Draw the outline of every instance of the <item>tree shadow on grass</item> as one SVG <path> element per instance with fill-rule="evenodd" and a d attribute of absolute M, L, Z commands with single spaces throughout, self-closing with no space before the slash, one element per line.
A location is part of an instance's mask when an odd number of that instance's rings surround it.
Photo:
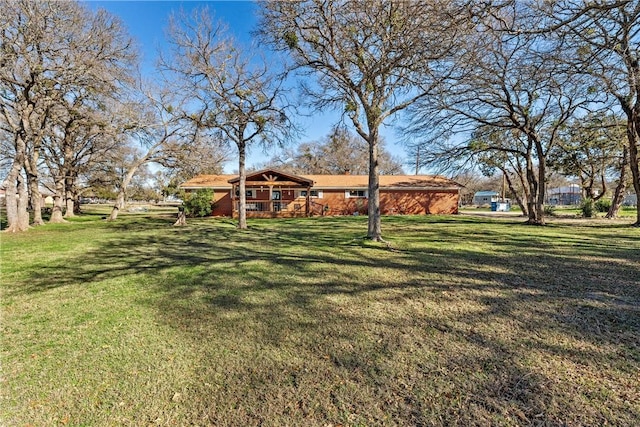
<path fill-rule="evenodd" d="M 640 415 L 638 407 L 624 403 L 623 390 L 604 394 L 602 387 L 633 375 L 640 366 L 640 268 L 637 238 L 599 231 L 595 235 L 558 228 L 531 236 L 530 229 L 474 220 L 462 221 L 477 228 L 462 227 L 456 220 L 389 220 L 402 247 L 394 252 L 359 240 L 361 223 L 343 219 L 256 222 L 249 231 L 239 231 L 226 222 L 197 221 L 185 228 L 171 228 L 142 219 L 114 225 L 123 235 L 75 259 L 46 266 L 14 289 L 22 294 L 64 286 L 76 286 L 123 277 L 144 280 L 156 295 L 145 302 L 156 307 L 159 321 L 179 331 L 205 367 L 202 375 L 212 383 L 226 368 L 227 376 L 217 395 L 205 402 L 206 393 L 196 396 L 207 409 L 209 422 L 223 424 L 225 410 L 236 422 L 275 424 L 279 421 L 391 424 L 390 418 L 401 424 L 588 424 L 603 422 L 619 425 Z M 580 388 L 601 396 L 581 399 Z M 195 381 L 194 390 L 200 390 L 202 381 Z"/>

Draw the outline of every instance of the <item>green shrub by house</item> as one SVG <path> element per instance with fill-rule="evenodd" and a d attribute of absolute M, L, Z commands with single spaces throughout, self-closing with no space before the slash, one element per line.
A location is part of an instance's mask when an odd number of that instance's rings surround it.
<path fill-rule="evenodd" d="M 185 214 L 189 217 L 203 217 L 211 215 L 213 208 L 213 203 L 214 191 L 211 189 L 199 189 L 187 195 L 184 199 L 184 203 Z"/>

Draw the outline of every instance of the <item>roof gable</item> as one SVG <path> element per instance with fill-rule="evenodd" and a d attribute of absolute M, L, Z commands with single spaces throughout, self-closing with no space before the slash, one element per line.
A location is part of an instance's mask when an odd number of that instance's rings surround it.
<path fill-rule="evenodd" d="M 246 181 L 259 182 L 264 182 L 266 185 L 271 183 L 276 184 L 280 181 L 284 181 L 293 182 L 301 185 L 310 186 L 314 185 L 312 180 L 305 177 L 287 173 L 274 169 L 264 169 L 259 171 L 253 172 L 246 176 Z M 240 177 L 238 176 L 228 180 L 229 183 L 234 184 L 240 182 Z"/>

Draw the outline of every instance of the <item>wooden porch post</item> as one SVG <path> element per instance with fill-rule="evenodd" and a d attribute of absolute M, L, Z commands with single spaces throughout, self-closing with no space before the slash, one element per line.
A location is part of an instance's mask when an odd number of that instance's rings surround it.
<path fill-rule="evenodd" d="M 306 190 L 306 197 L 305 210 L 305 214 L 308 218 L 310 215 L 310 192 L 311 187 L 307 185 Z"/>
<path fill-rule="evenodd" d="M 273 212 L 273 186 L 271 183 L 269 186 L 269 212 Z"/>
<path fill-rule="evenodd" d="M 237 211 L 238 211 L 237 206 L 237 204 L 238 196 L 236 195 L 237 191 L 237 186 L 236 184 L 232 184 L 231 194 L 232 208 L 232 218 L 234 218 Z"/>

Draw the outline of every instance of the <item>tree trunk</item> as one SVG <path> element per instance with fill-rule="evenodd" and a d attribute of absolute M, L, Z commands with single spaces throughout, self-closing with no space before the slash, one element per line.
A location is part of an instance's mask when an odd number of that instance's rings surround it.
<path fill-rule="evenodd" d="M 368 193 L 368 231 L 367 238 L 376 241 L 382 241 L 381 228 L 381 215 L 380 208 L 379 185 L 378 144 L 378 133 L 374 130 L 370 130 L 369 141 L 369 170 Z"/>
<path fill-rule="evenodd" d="M 80 197 L 80 193 L 78 192 L 76 192 L 73 198 L 73 200 L 74 214 L 77 215 L 81 214 L 81 208 Z"/>
<path fill-rule="evenodd" d="M 125 189 L 121 188 L 118 193 L 115 204 L 113 207 L 111 212 L 108 218 L 108 221 L 115 221 L 117 218 L 120 210 L 124 209 L 125 205 L 126 197 Z"/>
<path fill-rule="evenodd" d="M 5 191 L 5 197 L 8 227 L 5 231 L 10 232 L 17 232 L 26 231 L 29 227 L 29 217 L 27 209 L 27 195 L 22 182 L 21 172 L 24 165 L 25 145 L 23 140 L 20 136 L 16 136 L 15 147 L 16 150 L 12 164 L 8 174 L 3 184 Z"/>
<path fill-rule="evenodd" d="M 33 216 L 32 225 L 38 226 L 44 224 L 42 217 L 42 196 L 39 190 L 39 183 L 37 174 L 33 174 L 31 171 L 31 167 L 26 167 L 28 191 L 31 207 L 33 211 Z M 29 161 L 25 162 L 29 164 Z"/>
<path fill-rule="evenodd" d="M 545 180 L 544 176 L 541 172 L 538 181 L 538 194 L 536 198 L 536 220 L 535 225 L 545 225 L 544 214 L 544 208 Z"/>
<path fill-rule="evenodd" d="M 505 169 L 501 168 L 509 189 L 511 193 L 514 197 L 516 201 L 522 212 L 523 216 L 527 216 L 527 210 L 524 202 L 522 197 L 517 191 L 514 186 L 510 176 Z"/>
<path fill-rule="evenodd" d="M 624 195 L 626 188 L 626 182 L 627 178 L 626 174 L 629 161 L 628 154 L 628 147 L 624 145 L 622 158 L 620 162 L 620 169 L 619 180 L 614 192 L 611 205 L 605 217 L 605 218 L 610 219 L 617 218 L 624 199 Z"/>
<path fill-rule="evenodd" d="M 137 170 L 144 162 L 137 162 L 128 170 L 121 184 L 116 200 L 116 202 L 112 210 L 108 219 L 110 221 L 115 221 L 117 218 L 120 210 L 124 209 L 126 202 L 126 193 L 127 189 Z"/>
<path fill-rule="evenodd" d="M 68 175 L 64 178 L 65 180 L 65 207 L 66 207 L 64 215 L 65 218 L 74 217 L 75 215 L 75 201 L 74 203 L 75 194 L 74 189 L 75 181 L 74 177 Z"/>
<path fill-rule="evenodd" d="M 186 226 L 186 215 L 184 211 L 185 210 L 180 210 L 176 221 L 173 225 L 176 226 Z"/>
<path fill-rule="evenodd" d="M 238 143 L 239 155 L 239 195 L 238 218 L 238 229 L 247 229 L 246 212 L 246 172 L 245 167 L 246 147 L 244 143 Z M 243 136 L 243 131 L 239 136 L 240 140 Z"/>
<path fill-rule="evenodd" d="M 607 219 L 613 219 L 618 217 L 618 214 L 624 200 L 624 190 L 626 189 L 626 185 L 624 182 L 620 182 L 616 187 L 614 194 L 611 201 L 611 205 L 605 217 Z"/>
<path fill-rule="evenodd" d="M 64 179 L 57 177 L 55 182 L 54 205 L 53 203 L 52 213 L 48 223 L 62 223 L 66 222 L 63 217 L 64 199 Z"/>
<path fill-rule="evenodd" d="M 640 226 L 640 170 L 638 154 L 638 144 L 640 141 L 640 113 L 635 113 L 635 120 L 628 120 L 627 130 L 629 146 L 629 165 L 632 173 L 633 183 L 637 199 L 636 204 L 636 221 L 633 225 Z"/>
<path fill-rule="evenodd" d="M 538 194 L 539 194 L 537 177 L 534 168 L 531 150 L 529 149 L 527 153 L 526 163 L 527 161 L 526 171 L 528 191 L 527 198 L 527 211 L 528 217 L 527 224 L 540 225 L 541 223 L 538 201 L 539 199 Z"/>
<path fill-rule="evenodd" d="M 592 200 L 597 201 L 604 197 L 608 189 L 607 186 L 606 181 L 606 177 L 604 173 L 605 172 L 602 172 L 600 178 L 601 190 L 600 194 L 596 195 Z"/>
<path fill-rule="evenodd" d="M 65 194 L 65 210 L 64 217 L 67 218 L 71 217 L 75 217 L 75 209 L 74 211 L 75 206 L 73 193 L 70 191 L 66 191 Z"/>
<path fill-rule="evenodd" d="M 521 208 L 523 213 L 523 216 L 528 217 L 529 213 L 528 204 L 524 201 L 529 201 L 530 193 L 527 176 L 527 173 L 523 173 L 522 169 L 518 167 L 518 177 L 523 190 L 522 204 Z"/>
<path fill-rule="evenodd" d="M 42 197 L 39 188 L 39 179 L 37 166 L 38 158 L 37 146 L 30 155 L 25 156 L 25 163 L 24 168 L 26 175 L 31 207 L 33 211 L 33 225 L 43 225 L 44 223 L 42 216 Z"/>
<path fill-rule="evenodd" d="M 5 197 L 8 227 L 5 231 L 10 232 L 17 232 L 26 231 L 29 227 L 29 216 L 27 208 L 27 197 L 26 189 L 24 185 L 23 178 L 20 173 L 21 168 L 19 163 L 19 159 L 15 159 L 7 177 L 4 182 L 4 187 L 6 191 Z"/>
<path fill-rule="evenodd" d="M 20 230 L 27 230 L 29 227 L 29 222 L 28 203 L 29 205 L 28 191 L 26 179 L 19 173 L 17 181 L 18 205 L 18 219 Z"/>
<path fill-rule="evenodd" d="M 538 172 L 537 189 L 536 206 L 538 217 L 538 221 L 535 225 L 545 225 L 544 211 L 544 207 L 546 190 L 546 158 L 542 152 L 542 148 L 540 146 L 538 152 Z"/>

